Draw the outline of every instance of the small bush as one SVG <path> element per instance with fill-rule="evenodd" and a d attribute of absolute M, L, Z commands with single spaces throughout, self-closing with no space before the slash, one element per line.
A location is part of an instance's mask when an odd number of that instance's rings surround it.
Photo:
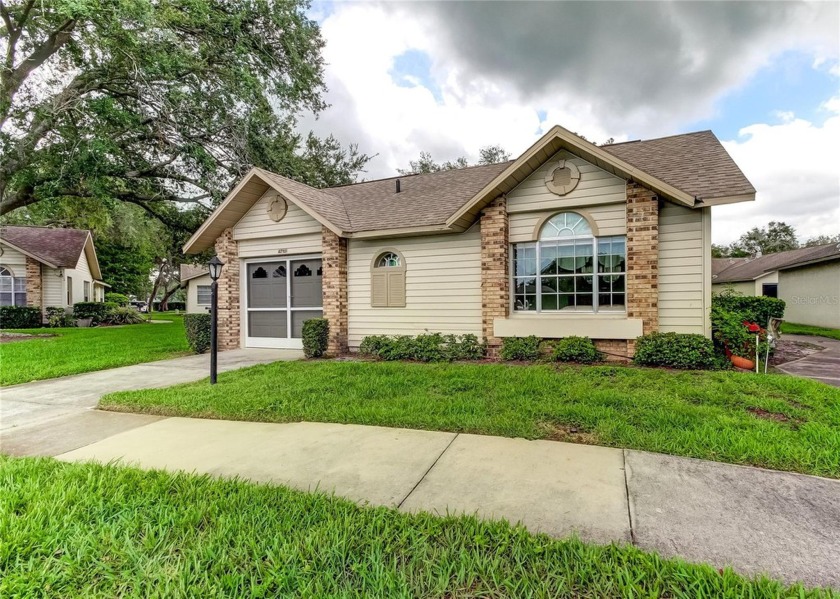
<path fill-rule="evenodd" d="M 17 329 L 38 328 L 42 326 L 42 317 L 40 307 L 20 306 L 0 306 L 0 328 L 5 329 Z"/>
<path fill-rule="evenodd" d="M 112 303 L 116 304 L 121 307 L 128 306 L 129 302 L 129 299 L 127 295 L 122 294 L 114 292 L 109 292 L 104 295 L 105 302 Z"/>
<path fill-rule="evenodd" d="M 555 342 L 552 357 L 553 361 L 587 363 L 592 363 L 600 361 L 602 356 L 595 346 L 592 340 L 587 337 L 572 336 L 560 339 Z"/>
<path fill-rule="evenodd" d="M 101 302 L 78 302 L 73 305 L 73 318 L 80 319 L 91 318 L 91 324 L 96 325 L 102 322 L 106 318 L 108 311 L 117 306 L 114 304 L 109 304 Z"/>
<path fill-rule="evenodd" d="M 208 313 L 197 313 L 193 314 L 184 314 L 184 324 L 188 344 L 192 351 L 198 354 L 204 353 L 210 348 L 211 342 L 211 315 Z"/>
<path fill-rule="evenodd" d="M 535 361 L 541 357 L 541 339 L 533 335 L 526 337 L 509 337 L 503 338 L 500 354 L 501 359 L 507 361 Z"/>
<path fill-rule="evenodd" d="M 636 347 L 633 361 L 638 364 L 648 366 L 661 366 L 679 369 L 696 370 L 704 370 L 721 368 L 724 364 L 720 357 L 716 355 L 713 342 L 704 336 L 697 334 L 663 333 L 656 332 L 640 337 L 636 341 Z"/>
<path fill-rule="evenodd" d="M 780 299 L 761 296 L 745 296 L 730 292 L 724 292 L 712 297 L 712 309 L 717 308 L 738 314 L 740 319 L 756 323 L 763 328 L 767 327 L 771 317 L 780 319 L 784 317 L 785 302 Z"/>
<path fill-rule="evenodd" d="M 378 358 L 386 361 L 407 360 L 415 360 L 425 362 L 437 362 L 459 360 L 478 360 L 484 357 L 486 350 L 485 345 L 474 335 L 443 335 L 439 333 L 431 333 L 414 336 L 393 336 L 377 335 L 365 337 L 360 344 L 360 353 L 365 356 Z"/>
<path fill-rule="evenodd" d="M 60 328 L 75 327 L 75 319 L 62 307 L 51 306 L 53 307 L 47 307 L 45 311 L 46 312 L 47 326 L 51 328 Z"/>
<path fill-rule="evenodd" d="M 719 306 L 713 306 L 711 313 L 711 318 L 713 337 L 716 346 L 721 354 L 730 354 L 750 359 L 755 359 L 756 353 L 756 334 L 749 331 L 744 322 L 752 322 L 745 318 L 743 313 L 727 310 Z M 767 330 L 762 328 L 759 334 L 758 354 L 763 357 L 767 349 Z"/>
<path fill-rule="evenodd" d="M 102 322 L 114 325 L 124 325 L 139 324 L 144 322 L 144 318 L 135 310 L 133 308 L 122 306 L 117 306 L 109 311 Z"/>
<path fill-rule="evenodd" d="M 302 329 L 303 348 L 304 354 L 307 358 L 317 358 L 323 356 L 327 350 L 329 334 L 329 323 L 327 319 L 323 318 L 315 318 L 304 321 Z"/>

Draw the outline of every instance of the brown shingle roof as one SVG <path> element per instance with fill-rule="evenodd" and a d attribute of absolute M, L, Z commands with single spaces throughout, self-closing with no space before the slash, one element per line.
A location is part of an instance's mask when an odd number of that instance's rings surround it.
<path fill-rule="evenodd" d="M 713 284 L 730 283 L 754 280 L 767 273 L 784 268 L 794 267 L 801 264 L 819 260 L 829 259 L 835 256 L 840 258 L 840 247 L 836 244 L 828 244 L 769 254 L 754 258 L 740 258 L 734 259 L 722 258 L 713 260 Z M 729 263 L 730 259 L 735 262 Z"/>
<path fill-rule="evenodd" d="M 179 278 L 182 283 L 194 278 L 207 274 L 209 274 L 208 265 L 198 265 L 182 264 L 179 268 Z"/>
<path fill-rule="evenodd" d="M 701 199 L 752 194 L 756 191 L 714 134 L 709 130 L 648 140 L 628 142 L 602 146 L 603 150 L 664 181 L 683 191 Z"/>
<path fill-rule="evenodd" d="M 38 259 L 59 268 L 76 268 L 89 234 L 88 230 L 22 226 L 2 226 L 0 230 L 0 238 L 5 241 Z"/>

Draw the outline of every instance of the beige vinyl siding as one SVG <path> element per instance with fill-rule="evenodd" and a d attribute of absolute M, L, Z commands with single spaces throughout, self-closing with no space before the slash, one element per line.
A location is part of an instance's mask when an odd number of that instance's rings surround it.
<path fill-rule="evenodd" d="M 699 210 L 679 206 L 666 202 L 661 209 L 659 217 L 659 258 L 658 273 L 659 295 L 659 330 L 665 332 L 708 334 L 708 314 L 711 288 L 710 277 L 710 242 L 710 219 L 706 208 Z"/>
<path fill-rule="evenodd" d="M 42 264 L 42 284 L 44 304 L 45 307 L 66 307 L 64 287 L 64 279 L 59 269 L 52 269 Z"/>
<path fill-rule="evenodd" d="M 348 265 L 348 330 L 350 347 L 356 349 L 364 336 L 376 334 L 420 334 L 426 332 L 436 332 L 460 334 L 471 333 L 481 337 L 481 255 L 479 226 L 475 225 L 464 233 L 458 234 L 383 240 L 349 240 Z M 406 267 L 406 305 L 402 308 L 371 308 L 371 265 L 374 258 L 387 248 L 395 248 L 403 255 Z"/>
<path fill-rule="evenodd" d="M 233 231 L 235 240 L 258 239 L 268 237 L 290 236 L 316 233 L 321 234 L 321 224 L 292 202 L 287 202 L 287 213 L 280 222 L 272 221 L 267 212 L 270 202 L 277 196 L 273 190 L 268 190 L 236 224 Z"/>
<path fill-rule="evenodd" d="M 320 253 L 322 249 L 320 228 L 318 233 L 314 233 L 284 237 L 274 237 L 242 240 L 238 242 L 239 258 L 274 257 L 284 257 L 296 254 L 303 254 Z"/>
<path fill-rule="evenodd" d="M 68 276 L 72 278 L 72 304 L 84 301 L 84 282 L 87 281 L 89 283 L 91 291 L 91 302 L 92 300 L 93 278 L 89 268 L 89 265 L 85 251 L 82 251 L 79 261 L 74 269 L 66 268 L 64 271 L 65 280 Z"/>
<path fill-rule="evenodd" d="M 197 291 L 198 286 L 208 286 L 213 282 L 208 273 L 190 280 L 187 282 L 186 305 L 186 311 L 189 313 L 203 313 L 209 310 L 210 304 L 198 304 Z"/>
<path fill-rule="evenodd" d="M 626 181 L 613 175 L 582 159 L 563 150 L 557 153 L 523 181 L 507 195 L 507 209 L 509 213 L 541 211 L 550 210 L 555 211 L 607 204 L 622 203 L 626 201 Z M 569 193 L 563 196 L 555 195 L 548 190 L 544 180 L 547 173 L 554 168 L 557 162 L 562 159 L 568 160 L 579 169 L 581 176 L 578 185 Z"/>
<path fill-rule="evenodd" d="M 586 215 L 594 221 L 598 229 L 598 236 L 621 235 L 626 235 L 626 203 L 577 208 L 572 206 L 565 207 L 564 210 L 573 211 Z M 509 242 L 514 243 L 532 241 L 537 239 L 536 227 L 547 218 L 558 212 L 558 209 L 538 212 L 514 213 L 509 215 Z"/>
<path fill-rule="evenodd" d="M 4 244 L 2 246 L 3 253 L 0 257 L 0 266 L 4 266 L 11 270 L 15 278 L 16 277 L 25 277 L 26 255 Z"/>
<path fill-rule="evenodd" d="M 785 313 L 785 320 L 789 322 L 836 329 L 840 329 L 840 260 L 828 263 L 779 271 L 779 298 L 786 302 Z"/>

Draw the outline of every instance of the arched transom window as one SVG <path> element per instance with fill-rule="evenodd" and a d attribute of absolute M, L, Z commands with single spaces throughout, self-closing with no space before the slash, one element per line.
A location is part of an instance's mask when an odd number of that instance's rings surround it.
<path fill-rule="evenodd" d="M 401 261 L 400 256 L 393 252 L 388 252 L 381 255 L 378 260 L 376 266 L 378 268 L 401 267 Z"/>
<path fill-rule="evenodd" d="M 406 264 L 401 254 L 396 250 L 384 250 L 375 256 L 371 264 L 371 307 L 406 307 Z"/>
<path fill-rule="evenodd" d="M 552 216 L 543 224 L 536 242 L 513 244 L 514 297 L 514 310 L 539 312 L 576 311 L 580 312 L 621 311 L 625 310 L 625 282 L 626 238 L 622 236 L 596 237 L 588 220 L 582 215 L 575 212 L 563 212 Z"/>
<path fill-rule="evenodd" d="M 23 277 L 15 277 L 13 272 L 8 268 L 0 265 L 0 305 L 17 306 L 26 306 L 26 279 Z"/>

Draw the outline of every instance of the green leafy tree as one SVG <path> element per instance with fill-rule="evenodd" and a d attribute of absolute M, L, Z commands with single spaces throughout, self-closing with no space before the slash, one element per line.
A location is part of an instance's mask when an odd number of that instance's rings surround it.
<path fill-rule="evenodd" d="M 794 227 L 783 222 L 771 221 L 767 227 L 761 228 L 755 227 L 740 237 L 738 241 L 734 242 L 730 249 L 730 256 L 739 257 L 761 254 L 768 254 L 791 250 L 799 247 Z"/>
<path fill-rule="evenodd" d="M 253 163 L 319 186 L 350 181 L 369 159 L 352 147 L 344 151 L 333 137 L 324 140 L 295 133 L 295 114 L 323 110 L 323 41 L 316 23 L 306 17 L 304 0 L 0 0 L 0 215 L 47 200 L 94 200 L 101 203 L 121 201 L 136 204 L 174 228 L 185 225 L 166 205 L 173 202 L 207 208 L 218 201 L 236 178 Z"/>
<path fill-rule="evenodd" d="M 479 153 L 479 159 L 477 164 L 482 165 L 487 165 L 501 163 L 510 160 L 511 154 L 498 145 L 493 145 L 480 148 Z"/>
<path fill-rule="evenodd" d="M 429 152 L 421 152 L 418 160 L 409 161 L 409 169 L 397 169 L 401 175 L 407 175 L 428 173 L 465 168 L 472 166 L 466 158 L 462 156 L 452 161 L 448 161 L 443 163 L 436 163 Z M 479 151 L 479 159 L 476 165 L 486 165 L 504 162 L 510 159 L 510 154 L 504 150 L 500 145 L 482 147 Z"/>
<path fill-rule="evenodd" d="M 827 235 L 821 235 L 810 238 L 803 244 L 803 247 L 812 247 L 821 245 L 825 245 L 834 243 L 836 244 L 840 244 L 840 234 L 831 236 Z"/>
<path fill-rule="evenodd" d="M 723 258 L 730 257 L 730 250 L 729 246 L 714 244 L 712 244 L 712 258 Z"/>

